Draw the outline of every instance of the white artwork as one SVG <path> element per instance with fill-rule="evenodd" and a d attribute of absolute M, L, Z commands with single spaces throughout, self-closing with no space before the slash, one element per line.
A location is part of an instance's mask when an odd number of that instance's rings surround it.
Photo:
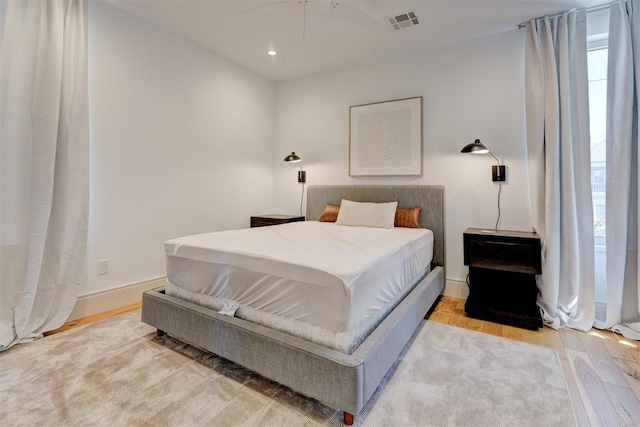
<path fill-rule="evenodd" d="M 422 116 L 421 111 L 422 97 L 411 98 L 350 107 L 350 172 L 350 176 L 407 175 L 422 175 Z"/>

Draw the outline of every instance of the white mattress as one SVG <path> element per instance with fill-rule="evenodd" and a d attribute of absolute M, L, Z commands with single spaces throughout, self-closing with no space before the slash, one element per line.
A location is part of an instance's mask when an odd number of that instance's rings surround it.
<path fill-rule="evenodd" d="M 219 232 L 183 237 L 165 242 L 167 261 L 167 293 L 178 297 L 196 294 L 234 301 L 242 307 L 336 332 L 344 332 L 373 319 L 408 291 L 418 277 L 428 269 L 433 255 L 433 234 L 430 230 L 402 228 L 385 229 L 340 226 L 330 223 L 307 221 L 274 226 Z"/>

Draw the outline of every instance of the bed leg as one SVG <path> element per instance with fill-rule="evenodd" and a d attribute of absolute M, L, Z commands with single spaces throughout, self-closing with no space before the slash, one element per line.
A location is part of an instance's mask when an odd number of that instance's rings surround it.
<path fill-rule="evenodd" d="M 165 332 L 159 329 L 158 328 L 156 332 L 158 338 L 159 337 L 166 335 L 165 334 Z"/>
<path fill-rule="evenodd" d="M 352 425 L 354 420 L 354 415 L 345 411 L 343 413 L 343 418 L 344 424 L 348 425 Z"/>

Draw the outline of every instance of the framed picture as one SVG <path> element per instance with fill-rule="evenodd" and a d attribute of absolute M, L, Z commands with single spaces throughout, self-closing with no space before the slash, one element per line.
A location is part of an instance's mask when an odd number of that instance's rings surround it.
<path fill-rule="evenodd" d="M 350 143 L 349 176 L 422 176 L 422 97 L 409 98 L 354 106 L 350 106 Z"/>

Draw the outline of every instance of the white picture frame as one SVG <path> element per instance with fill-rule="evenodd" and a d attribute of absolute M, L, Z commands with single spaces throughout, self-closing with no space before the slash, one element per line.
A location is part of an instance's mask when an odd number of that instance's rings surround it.
<path fill-rule="evenodd" d="M 422 176 L 423 139 L 422 124 L 422 96 L 358 105 L 350 107 L 349 172 L 349 176 L 355 177 L 376 176 Z"/>

